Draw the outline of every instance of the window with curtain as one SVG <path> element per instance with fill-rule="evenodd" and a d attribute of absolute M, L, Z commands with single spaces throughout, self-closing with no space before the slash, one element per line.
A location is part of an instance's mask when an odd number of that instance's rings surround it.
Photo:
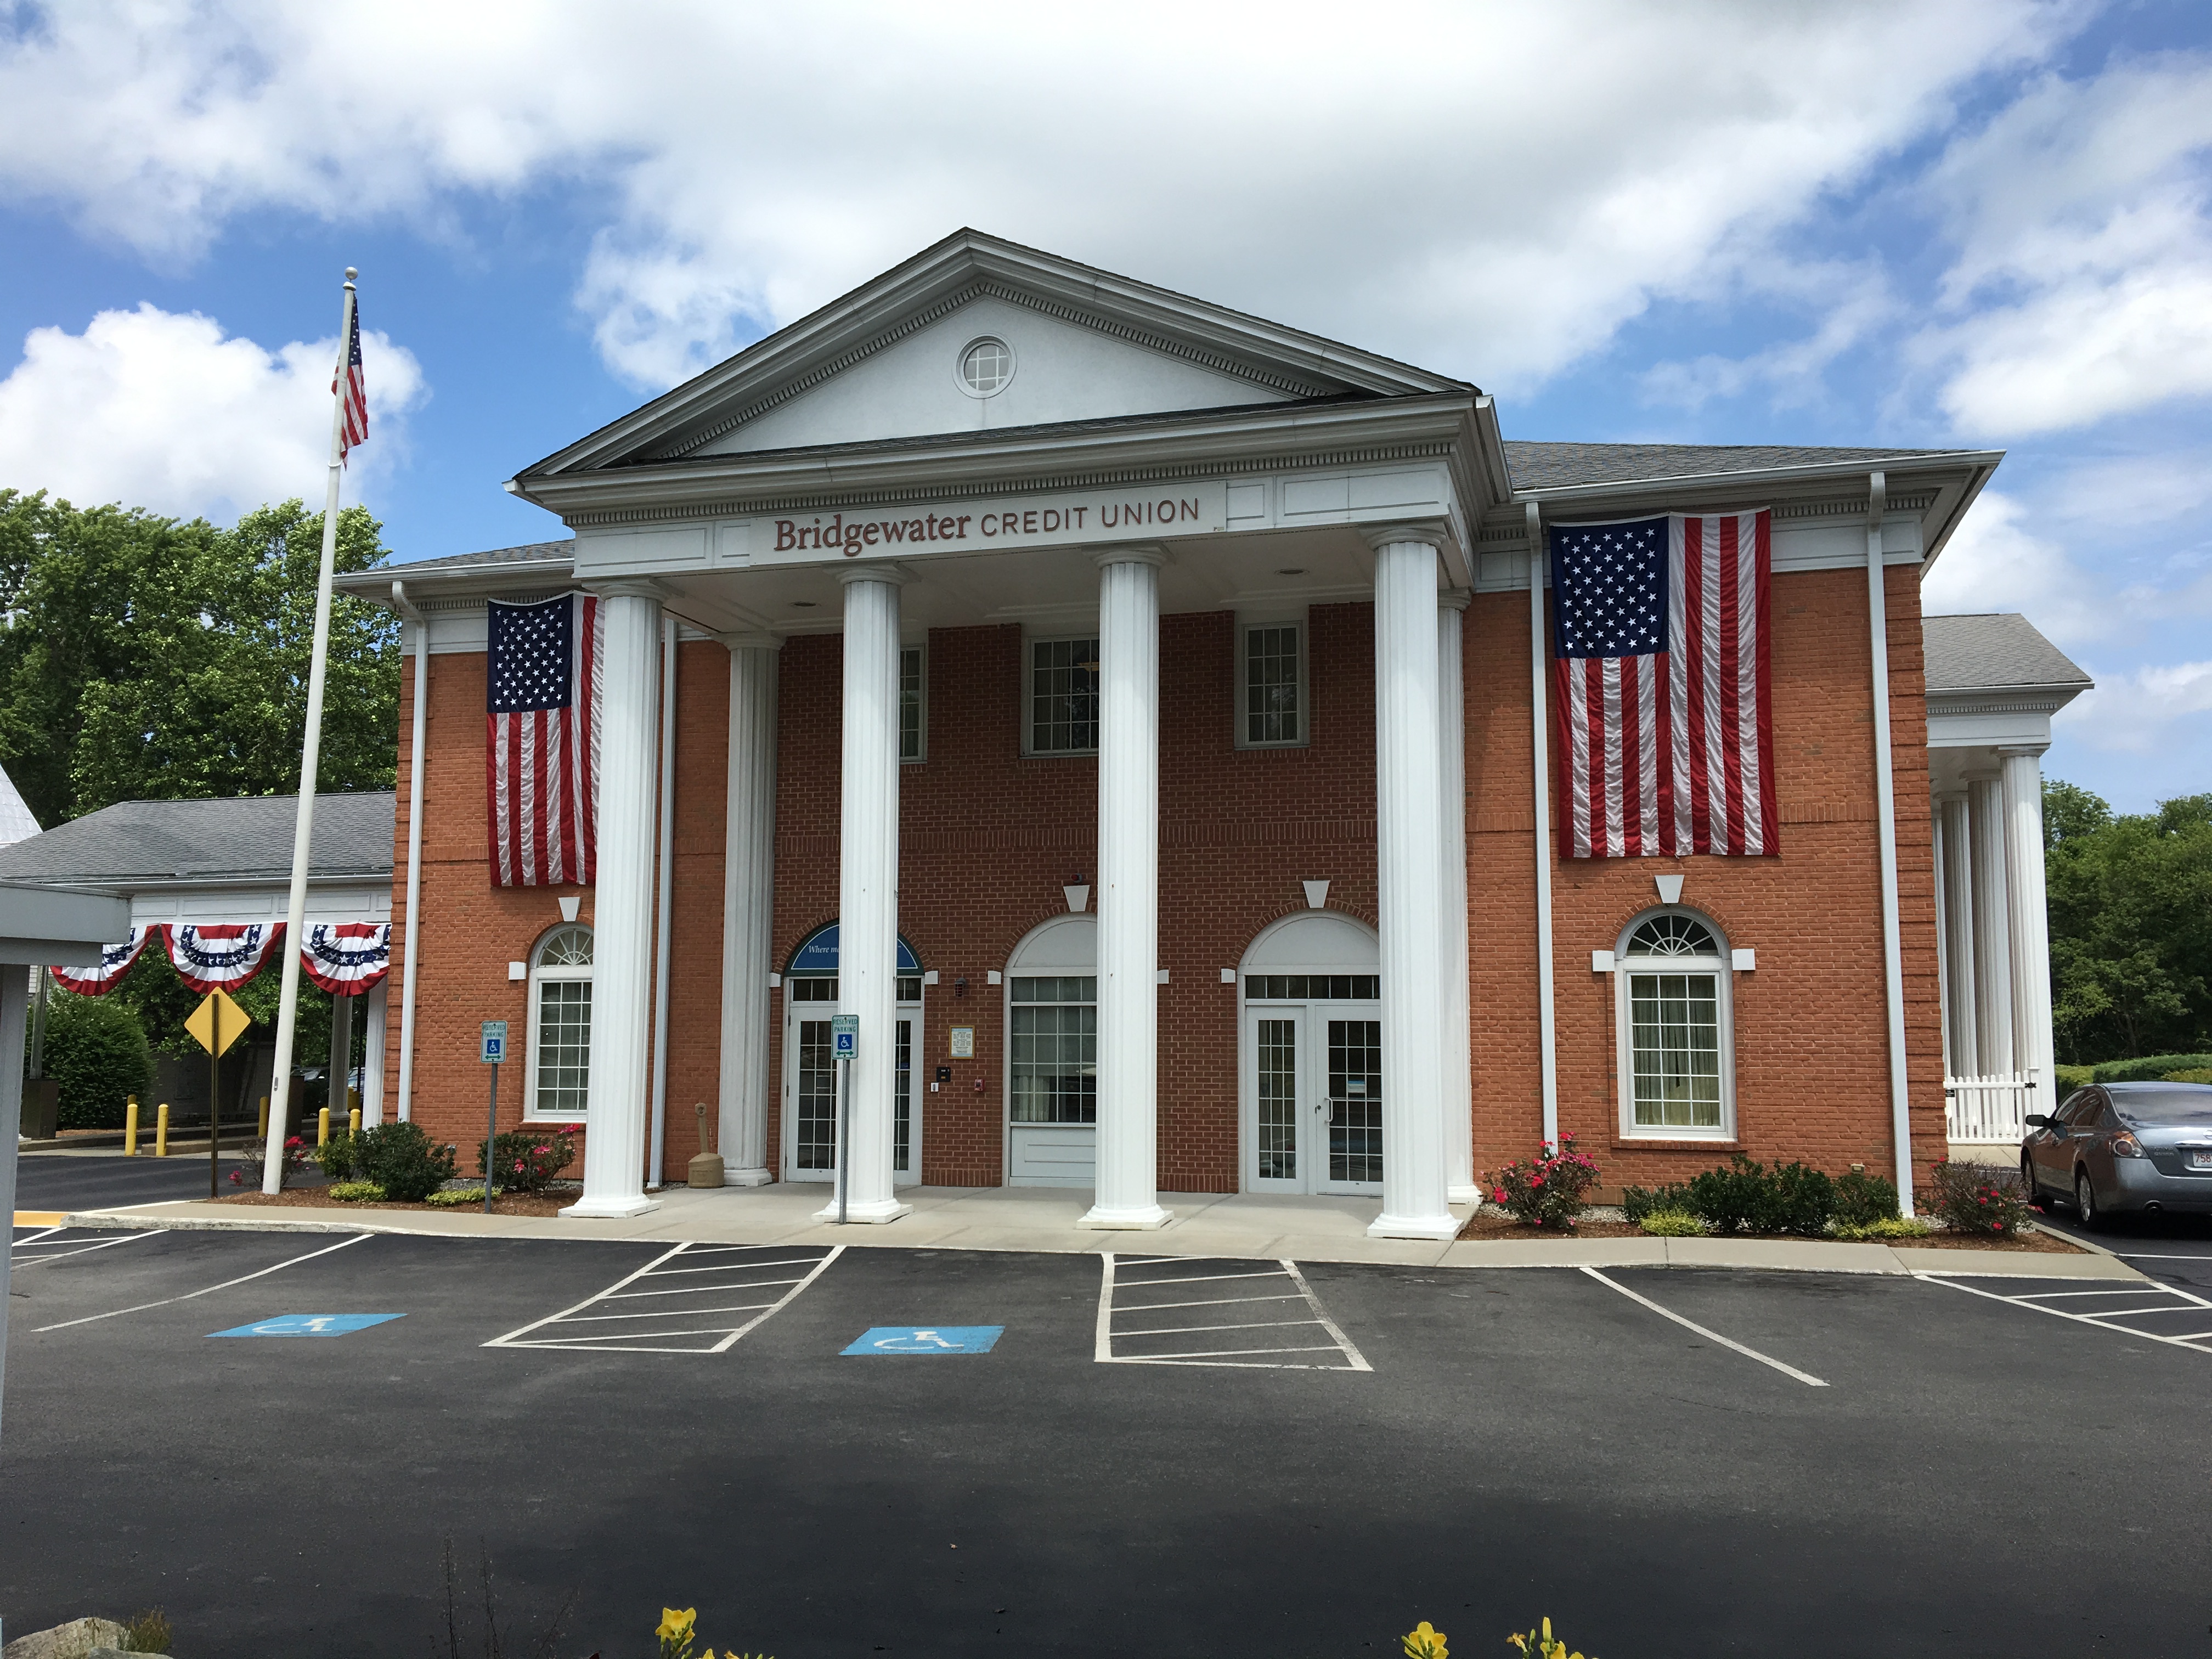
<path fill-rule="evenodd" d="M 1632 928 L 1616 956 L 1617 1012 L 1622 1034 L 1626 1130 L 1632 1134 L 1725 1138 L 1731 1129 L 1730 969 L 1726 952 L 1711 927 L 1693 915 L 1670 910 L 1646 917 Z"/>
<path fill-rule="evenodd" d="M 533 953 L 530 975 L 529 1075 L 525 1091 L 529 1116 L 578 1120 L 585 1115 L 588 1103 L 589 1054 L 592 1010 L 592 935 L 589 927 L 570 924 L 549 933 Z"/>
<path fill-rule="evenodd" d="M 1099 740 L 1099 641 L 1094 639 L 1033 641 L 1030 644 L 1029 750 L 1033 755 L 1095 753 Z"/>

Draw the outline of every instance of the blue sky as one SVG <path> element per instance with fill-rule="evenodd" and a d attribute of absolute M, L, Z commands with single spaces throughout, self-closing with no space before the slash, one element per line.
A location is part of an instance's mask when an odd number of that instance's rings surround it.
<path fill-rule="evenodd" d="M 2021 609 L 2100 682 L 2061 722 L 2047 768 L 2132 809 L 2212 784 L 2212 8 L 2165 1 L 1942 0 L 1793 7 L 1764 0 L 1363 6 L 1349 34 L 1341 8 L 1127 5 L 1112 29 L 1018 6 L 757 8 L 662 0 L 599 6 L 390 3 L 369 16 L 278 3 L 0 3 L 0 485 L 217 517 L 319 488 L 341 268 L 360 266 L 374 431 L 348 477 L 403 560 L 565 534 L 498 488 L 515 470 L 964 223 L 1465 376 L 1496 393 L 1509 436 L 1601 440 L 1988 446 L 2009 451 L 1996 483 L 1929 579 L 1930 610 Z"/>

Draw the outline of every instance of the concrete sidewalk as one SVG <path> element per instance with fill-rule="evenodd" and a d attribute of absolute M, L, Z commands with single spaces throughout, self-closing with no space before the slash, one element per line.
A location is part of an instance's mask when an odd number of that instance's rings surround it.
<path fill-rule="evenodd" d="M 305 1210 L 179 1200 L 72 1213 L 70 1224 L 285 1231 L 381 1231 L 428 1236 L 748 1243 L 842 1243 L 848 1246 L 1050 1253 L 1220 1256 L 1449 1267 L 1695 1267 L 1899 1275 L 1918 1272 L 2027 1278 L 2140 1279 L 2140 1274 L 2105 1252 L 2078 1255 L 1790 1240 L 1615 1237 L 1541 1241 L 1434 1243 L 1370 1239 L 1364 1231 L 1378 1208 L 1371 1198 L 1163 1193 L 1174 1219 L 1164 1228 L 1147 1232 L 1091 1231 L 1076 1224 L 1091 1203 L 1088 1190 L 1040 1188 L 901 1188 L 915 1212 L 890 1224 L 838 1226 L 815 1219 L 830 1191 L 820 1185 L 778 1184 L 758 1188 L 664 1189 L 657 1209 L 626 1220 L 590 1220 L 432 1212 Z"/>

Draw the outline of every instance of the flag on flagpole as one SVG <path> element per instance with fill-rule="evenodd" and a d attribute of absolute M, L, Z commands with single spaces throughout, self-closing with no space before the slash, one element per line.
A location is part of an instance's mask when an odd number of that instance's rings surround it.
<path fill-rule="evenodd" d="M 351 448 L 367 441 L 368 422 L 356 302 L 349 307 L 349 336 L 342 371 L 333 378 L 332 394 L 342 395 L 343 410 L 339 458 L 343 465 Z"/>
<path fill-rule="evenodd" d="M 495 886 L 591 884 L 595 872 L 596 796 L 604 634 L 597 597 L 580 593 L 530 605 L 493 601 L 489 605 L 487 749 L 488 819 Z"/>
<path fill-rule="evenodd" d="M 1561 856 L 1573 858 L 1709 854 L 1759 856 L 1778 853 L 1771 705 L 1770 634 L 1771 512 L 1762 510 L 1717 515 L 1670 514 L 1627 521 L 1555 526 L 1550 529 Z"/>

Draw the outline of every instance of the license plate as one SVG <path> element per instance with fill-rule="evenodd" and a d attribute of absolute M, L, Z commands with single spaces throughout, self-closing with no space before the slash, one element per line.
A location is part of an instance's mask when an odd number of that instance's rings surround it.
<path fill-rule="evenodd" d="M 2212 1170 L 2212 1149 L 2191 1149 L 2187 1154 L 2188 1167 L 2197 1170 Z"/>

